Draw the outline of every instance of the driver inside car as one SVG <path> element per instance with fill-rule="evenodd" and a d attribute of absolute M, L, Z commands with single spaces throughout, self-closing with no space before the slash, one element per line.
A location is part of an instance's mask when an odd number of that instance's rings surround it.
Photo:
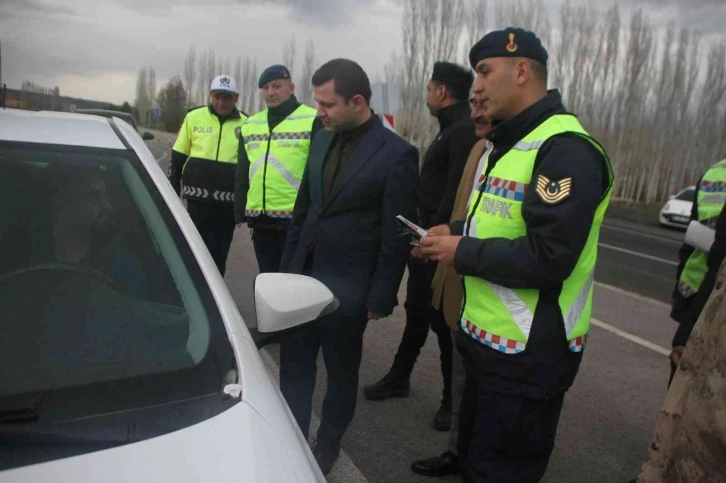
<path fill-rule="evenodd" d="M 123 292 L 137 298 L 143 298 L 146 294 L 147 280 L 139 258 L 131 251 L 120 244 L 123 234 L 113 222 L 114 208 L 110 203 L 104 174 L 108 173 L 105 167 L 101 168 L 58 167 L 50 166 L 46 168 L 51 200 L 51 244 L 45 243 L 40 245 L 46 248 L 33 257 L 35 262 L 48 261 L 82 265 L 93 269 L 108 277 Z M 49 246 L 53 247 L 51 254 L 46 251 Z"/>

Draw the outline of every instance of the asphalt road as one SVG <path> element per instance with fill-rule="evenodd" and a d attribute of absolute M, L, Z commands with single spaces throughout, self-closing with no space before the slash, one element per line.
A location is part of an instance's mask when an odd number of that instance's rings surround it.
<path fill-rule="evenodd" d="M 669 368 L 666 354 L 676 324 L 668 319 L 668 306 L 662 302 L 669 299 L 682 232 L 640 226 L 610 220 L 601 231 L 599 263 L 597 268 L 593 327 L 579 375 L 566 397 L 555 449 L 544 482 L 624 482 L 636 476 L 647 447 L 665 394 Z M 356 416 L 343 441 L 344 456 L 336 465 L 328 481 L 347 482 L 399 482 L 460 481 L 456 476 L 437 480 L 416 476 L 408 467 L 414 459 L 436 455 L 445 450 L 449 434 L 435 431 L 432 426 L 432 418 L 439 405 L 442 386 L 435 337 L 430 336 L 412 375 L 412 392 L 410 398 L 375 402 L 365 400 L 360 391 Z M 394 355 L 404 327 L 404 314 L 400 305 L 391 317 L 369 324 L 365 337 L 364 354 L 360 375 L 361 385 L 373 382 L 386 373 Z M 248 230 L 244 226 L 237 230 L 229 258 L 226 281 L 248 325 L 254 325 L 252 285 L 257 270 Z M 147 143 L 165 171 L 168 164 L 169 139 Z M 324 365 L 320 357 L 314 411 L 319 414 L 325 387 Z M 266 349 L 272 361 L 277 360 L 277 345 Z M 403 304 L 405 292 L 400 290 L 398 303 Z"/>

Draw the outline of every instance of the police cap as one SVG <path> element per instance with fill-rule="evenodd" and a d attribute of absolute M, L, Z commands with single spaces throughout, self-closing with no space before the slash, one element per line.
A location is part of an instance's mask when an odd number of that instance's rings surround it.
<path fill-rule="evenodd" d="M 469 54 L 469 58 L 472 68 L 476 68 L 477 63 L 484 59 L 494 57 L 518 57 L 529 58 L 537 61 L 546 66 L 548 58 L 548 54 L 540 40 L 533 32 L 514 27 L 509 27 L 505 29 L 489 32 L 472 47 Z"/>
<path fill-rule="evenodd" d="M 292 79 L 289 71 L 284 65 L 276 64 L 278 65 L 273 65 L 265 69 L 262 73 L 259 79 L 258 86 L 260 89 L 267 83 L 274 80 L 281 79 Z"/>

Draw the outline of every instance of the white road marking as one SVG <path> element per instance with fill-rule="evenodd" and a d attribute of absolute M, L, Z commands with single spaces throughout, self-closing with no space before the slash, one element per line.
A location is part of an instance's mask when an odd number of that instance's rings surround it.
<path fill-rule="evenodd" d="M 595 281 L 596 286 L 610 290 L 619 294 L 631 297 L 637 300 L 649 303 L 670 310 L 670 304 L 661 301 L 656 299 L 645 296 L 632 292 L 610 285 Z"/>
<path fill-rule="evenodd" d="M 598 246 L 608 249 L 635 256 L 654 261 L 666 264 L 673 266 L 678 266 L 678 262 L 665 259 L 649 255 L 615 246 L 607 244 L 602 243 L 598 243 Z"/>
<path fill-rule="evenodd" d="M 665 356 L 669 356 L 671 351 L 647 340 L 618 328 L 594 318 L 591 318 L 592 325 L 593 325 L 623 338 L 657 353 Z"/>
<path fill-rule="evenodd" d="M 603 224 L 601 228 L 607 229 L 636 234 L 636 235 L 661 241 L 665 241 L 674 243 L 679 245 L 683 243 L 683 239 L 679 240 L 674 238 L 664 236 L 641 232 L 633 229 L 629 229 L 607 224 Z M 685 235 L 682 235 L 683 238 Z"/>

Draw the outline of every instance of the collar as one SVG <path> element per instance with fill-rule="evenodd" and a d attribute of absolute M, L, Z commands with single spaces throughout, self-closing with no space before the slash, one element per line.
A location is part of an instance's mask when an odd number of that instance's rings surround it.
<path fill-rule="evenodd" d="M 548 91 L 547 95 L 535 103 L 528 107 L 511 119 L 493 124 L 494 128 L 490 134 L 490 140 L 497 145 L 507 146 L 512 145 L 519 141 L 548 118 L 556 114 L 567 113 L 562 103 L 561 95 L 557 89 L 553 89 Z"/>
<path fill-rule="evenodd" d="M 347 140 L 360 136 L 366 133 L 375 122 L 378 119 L 375 113 L 371 109 L 371 117 L 363 123 L 359 125 L 351 130 L 347 131 L 341 131 L 340 134 L 342 139 Z"/>
<path fill-rule="evenodd" d="M 275 118 L 285 118 L 292 114 L 301 104 L 293 93 L 288 99 L 276 107 L 268 108 L 268 115 L 269 115 Z"/>
<path fill-rule="evenodd" d="M 449 125 L 465 117 L 470 119 L 471 111 L 468 101 L 460 101 L 443 108 L 439 109 L 436 115 L 441 129 L 445 128 Z"/>
<path fill-rule="evenodd" d="M 239 112 L 235 106 L 228 116 L 222 116 L 215 111 L 211 103 L 207 105 L 210 113 L 219 119 L 220 123 L 230 119 L 240 119 L 241 117 Z"/>

